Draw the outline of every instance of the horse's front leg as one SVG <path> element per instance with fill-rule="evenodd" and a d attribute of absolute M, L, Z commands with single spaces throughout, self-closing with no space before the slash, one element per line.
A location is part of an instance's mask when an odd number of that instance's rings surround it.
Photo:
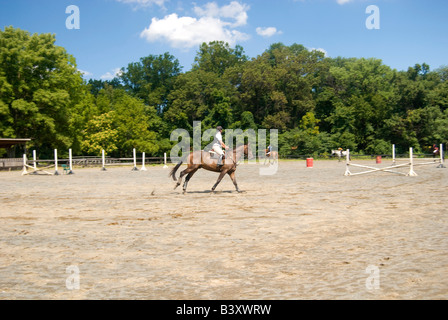
<path fill-rule="evenodd" d="M 235 173 L 235 171 L 230 172 L 232 173 L 228 173 L 235 187 L 237 192 L 240 193 L 241 193 L 241 192 L 238 187 L 236 180 Z"/>

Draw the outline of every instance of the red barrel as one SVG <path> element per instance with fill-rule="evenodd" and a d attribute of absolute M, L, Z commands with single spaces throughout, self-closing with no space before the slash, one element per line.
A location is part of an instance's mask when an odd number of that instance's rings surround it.
<path fill-rule="evenodd" d="M 306 164 L 307 168 L 312 168 L 313 166 L 313 158 L 307 158 L 306 160 Z"/>
<path fill-rule="evenodd" d="M 377 164 L 381 164 L 382 157 L 381 156 L 377 156 L 376 158 L 376 162 Z"/>

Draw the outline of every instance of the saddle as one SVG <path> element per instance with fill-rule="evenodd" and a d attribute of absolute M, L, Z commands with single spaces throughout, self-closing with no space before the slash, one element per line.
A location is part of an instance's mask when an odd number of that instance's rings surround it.
<path fill-rule="evenodd" d="M 210 158 L 213 159 L 219 159 L 219 155 L 212 149 L 208 151 L 210 155 Z M 226 155 L 224 151 L 223 160 L 226 159 Z"/>

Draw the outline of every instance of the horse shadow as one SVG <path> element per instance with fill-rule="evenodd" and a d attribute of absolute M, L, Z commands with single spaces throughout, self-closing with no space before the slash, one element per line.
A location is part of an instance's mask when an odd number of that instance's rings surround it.
<path fill-rule="evenodd" d="M 216 191 L 209 190 L 205 190 L 201 191 L 199 190 L 197 191 L 189 191 L 184 193 L 187 194 L 231 194 L 246 193 L 246 191 L 242 190 L 240 190 L 240 192 L 230 190 Z M 179 194 L 179 192 L 172 192 L 172 194 Z"/>

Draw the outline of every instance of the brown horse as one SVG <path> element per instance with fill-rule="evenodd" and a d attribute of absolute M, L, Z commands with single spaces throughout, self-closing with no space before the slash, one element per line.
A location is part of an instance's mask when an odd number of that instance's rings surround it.
<path fill-rule="evenodd" d="M 275 163 L 277 160 L 278 162 L 278 152 L 274 151 L 271 151 L 269 155 L 266 154 L 264 164 L 265 165 L 268 160 L 270 165 L 272 159 L 272 163 Z M 267 153 L 267 148 L 266 151 Z"/>
<path fill-rule="evenodd" d="M 434 158 L 437 157 L 438 157 L 440 156 L 440 152 L 439 147 L 434 144 L 432 148 L 432 153 Z"/>
<path fill-rule="evenodd" d="M 200 168 L 219 173 L 219 176 L 217 181 L 211 190 L 214 191 L 225 175 L 228 174 L 232 180 L 237 192 L 241 192 L 238 187 L 235 177 L 235 173 L 238 162 L 241 158 L 244 155 L 251 159 L 253 158 L 252 151 L 248 145 L 242 145 L 227 153 L 226 157 L 223 161 L 223 166 L 217 166 L 217 159 L 212 159 L 209 152 L 203 151 L 198 151 L 190 153 L 186 160 L 187 162 L 187 168 L 180 173 L 179 180 L 176 179 L 175 175 L 180 166 L 182 165 L 183 161 L 180 161 L 171 171 L 169 175 L 177 182 L 175 189 L 181 184 L 183 176 L 187 175 L 183 187 L 183 193 L 185 193 L 187 188 L 188 183 L 191 178 Z M 192 159 L 200 159 L 200 163 L 194 163 Z"/>

